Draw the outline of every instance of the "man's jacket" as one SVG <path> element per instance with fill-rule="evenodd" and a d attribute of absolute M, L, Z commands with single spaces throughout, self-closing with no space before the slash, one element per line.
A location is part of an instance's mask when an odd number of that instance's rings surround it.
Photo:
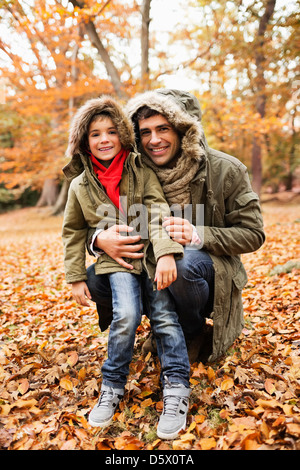
<path fill-rule="evenodd" d="M 265 239 L 263 224 L 258 195 L 253 192 L 245 165 L 234 157 L 208 147 L 201 124 L 201 110 L 197 99 L 192 95 L 183 91 L 162 89 L 138 95 L 129 101 L 127 108 L 128 115 L 131 119 L 139 108 L 146 105 L 162 114 L 181 135 L 182 158 L 188 170 L 193 158 L 199 162 L 198 170 L 188 186 L 192 208 L 192 223 L 196 226 L 202 242 L 199 248 L 207 251 L 213 260 L 215 275 L 214 303 L 212 315 L 213 321 L 213 353 L 208 360 L 212 361 L 223 355 L 241 333 L 244 323 L 242 299 L 242 291 L 247 281 L 247 276 L 240 258 L 241 254 L 255 251 L 262 245 Z M 157 175 L 164 189 L 163 171 L 150 164 Z M 199 222 L 196 216 L 199 205 L 203 210 L 203 220 Z"/>

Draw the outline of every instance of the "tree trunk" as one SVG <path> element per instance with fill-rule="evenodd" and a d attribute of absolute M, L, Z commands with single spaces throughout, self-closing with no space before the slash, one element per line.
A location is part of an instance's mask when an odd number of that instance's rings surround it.
<path fill-rule="evenodd" d="M 266 82 L 264 74 L 265 68 L 264 46 L 265 42 L 264 36 L 269 22 L 273 14 L 275 8 L 276 0 L 267 0 L 265 11 L 260 19 L 257 37 L 255 54 L 256 70 L 257 74 L 256 83 L 256 100 L 255 107 L 261 118 L 265 118 L 266 98 L 265 92 Z M 252 164 L 253 188 L 259 196 L 261 192 L 262 182 L 262 156 L 261 145 L 259 137 L 254 136 L 252 152 Z"/>
<path fill-rule="evenodd" d="M 56 202 L 58 195 L 59 191 L 58 187 L 58 183 L 56 179 L 46 179 L 44 183 L 41 195 L 37 203 L 36 207 L 54 206 Z"/>
<path fill-rule="evenodd" d="M 141 84 L 144 91 L 150 89 L 149 72 L 149 27 L 151 19 L 150 18 L 150 8 L 151 0 L 143 0 L 141 8 L 142 21 L 141 34 Z"/>
<path fill-rule="evenodd" d="M 65 207 L 67 200 L 70 183 L 65 179 L 62 186 L 59 194 L 53 209 L 53 215 L 58 215 L 64 212 Z"/>
<path fill-rule="evenodd" d="M 91 42 L 95 47 L 104 63 L 107 72 L 111 80 L 114 89 L 117 95 L 120 99 L 124 99 L 128 97 L 122 86 L 122 83 L 117 69 L 113 63 L 107 51 L 103 45 L 101 40 L 96 30 L 94 23 L 90 20 L 87 22 L 82 24 Z M 76 0 L 70 0 L 74 7 L 82 8 L 85 6 L 84 2 Z M 101 11 L 111 2 L 107 1 L 102 7 Z"/>
<path fill-rule="evenodd" d="M 119 74 L 117 69 L 111 60 L 109 55 L 102 43 L 93 22 L 89 21 L 85 26 L 86 31 L 92 44 L 95 46 L 100 56 L 103 61 L 107 71 L 108 75 L 110 76 L 111 82 L 117 95 L 120 99 L 128 97 L 126 93 L 122 87 L 122 83 L 120 79 Z"/>

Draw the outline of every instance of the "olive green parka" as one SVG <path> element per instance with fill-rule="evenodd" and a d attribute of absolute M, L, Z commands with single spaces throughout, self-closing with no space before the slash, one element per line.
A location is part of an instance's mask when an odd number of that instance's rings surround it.
<path fill-rule="evenodd" d="M 126 110 L 131 120 L 142 106 L 146 105 L 161 114 L 170 122 L 181 137 L 181 158 L 185 159 L 188 168 L 190 158 L 199 161 L 199 170 L 190 183 L 190 202 L 193 207 L 193 224 L 198 225 L 195 217 L 197 205 L 203 206 L 204 222 L 196 227 L 203 241 L 199 249 L 206 250 L 212 258 L 215 271 L 215 279 L 214 302 L 212 315 L 213 321 L 213 352 L 208 361 L 212 361 L 223 355 L 241 333 L 244 323 L 244 317 L 242 299 L 242 290 L 247 282 L 247 276 L 240 258 L 240 254 L 256 251 L 263 243 L 265 239 L 263 224 L 258 195 L 252 190 L 246 166 L 234 157 L 208 147 L 201 123 L 201 111 L 198 100 L 191 94 L 176 90 L 161 89 L 138 95 L 129 101 Z M 139 142 L 138 130 L 136 128 L 136 138 L 138 149 L 142 152 Z"/>

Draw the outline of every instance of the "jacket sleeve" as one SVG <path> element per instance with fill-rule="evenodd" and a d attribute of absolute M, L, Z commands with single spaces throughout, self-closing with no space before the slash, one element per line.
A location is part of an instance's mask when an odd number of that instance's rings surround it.
<path fill-rule="evenodd" d="M 146 206 L 148 213 L 148 220 L 149 224 L 148 228 L 149 238 L 152 244 L 155 258 L 156 261 L 162 256 L 169 254 L 173 254 L 177 257 L 182 257 L 184 252 L 183 246 L 178 243 L 173 241 L 169 236 L 167 232 L 162 225 L 164 216 L 170 216 L 170 210 L 162 189 L 158 179 L 154 172 L 149 168 L 145 166 L 144 175 L 144 205 Z"/>
<path fill-rule="evenodd" d="M 225 190 L 225 214 L 220 213 L 217 203 L 213 208 L 212 225 L 204 227 L 203 248 L 209 252 L 217 256 L 227 255 L 232 256 L 255 251 L 265 242 L 265 236 L 263 226 L 263 221 L 258 196 L 252 189 L 247 171 L 244 166 L 239 167 Z"/>
<path fill-rule="evenodd" d="M 71 184 L 69 191 L 68 198 L 65 210 L 62 232 L 62 236 L 64 251 L 64 260 L 65 274 L 67 283 L 70 283 L 87 280 L 85 261 L 86 262 L 85 247 L 88 228 L 83 213 L 75 192 Z"/>

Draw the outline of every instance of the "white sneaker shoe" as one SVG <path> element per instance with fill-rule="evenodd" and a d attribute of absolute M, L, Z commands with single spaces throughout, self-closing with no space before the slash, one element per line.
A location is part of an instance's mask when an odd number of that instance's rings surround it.
<path fill-rule="evenodd" d="M 162 439 L 172 439 L 176 438 L 181 430 L 185 429 L 187 414 L 189 407 L 189 401 L 190 389 L 181 384 L 168 382 L 163 391 L 163 395 L 164 405 L 163 412 L 160 418 L 157 430 L 157 436 Z"/>
<path fill-rule="evenodd" d="M 88 421 L 91 426 L 96 427 L 104 427 L 108 426 L 111 422 L 114 415 L 116 409 L 120 401 L 124 394 L 124 389 L 113 388 L 102 384 L 100 395 L 98 402 L 92 410 L 89 415 Z"/>

